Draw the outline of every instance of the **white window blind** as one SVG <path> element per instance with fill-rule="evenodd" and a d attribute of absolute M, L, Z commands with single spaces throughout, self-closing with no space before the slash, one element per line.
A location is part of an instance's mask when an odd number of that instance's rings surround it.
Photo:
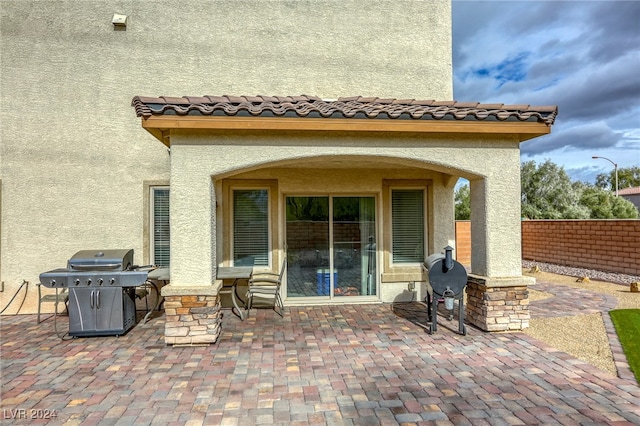
<path fill-rule="evenodd" d="M 393 263 L 415 263 L 424 261 L 424 190 L 403 189 L 401 190 L 392 190 L 392 249 Z"/>
<path fill-rule="evenodd" d="M 151 199 L 152 221 L 151 227 L 152 229 L 152 256 L 151 263 L 160 266 L 168 267 L 170 262 L 170 243 L 169 212 L 169 189 L 166 187 L 156 187 L 151 189 L 152 195 Z"/>
<path fill-rule="evenodd" d="M 257 189 L 255 190 L 233 190 L 233 260 L 234 266 L 269 266 L 269 242 L 268 189 Z"/>

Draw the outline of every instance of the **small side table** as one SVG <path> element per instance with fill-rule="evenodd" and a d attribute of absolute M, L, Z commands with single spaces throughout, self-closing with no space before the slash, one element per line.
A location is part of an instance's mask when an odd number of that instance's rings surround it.
<path fill-rule="evenodd" d="M 237 289 L 238 281 L 243 280 L 248 280 L 252 277 L 253 267 L 218 267 L 216 278 L 221 280 L 228 279 L 232 279 L 234 280 L 231 286 L 223 286 L 218 293 L 223 294 L 231 294 L 232 302 L 241 320 L 244 320 L 244 315 L 237 302 L 239 300 L 244 305 L 245 303 L 237 293 Z"/>

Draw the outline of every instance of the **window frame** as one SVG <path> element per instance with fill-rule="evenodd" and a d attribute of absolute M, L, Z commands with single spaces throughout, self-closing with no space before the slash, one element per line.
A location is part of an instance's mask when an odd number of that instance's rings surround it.
<path fill-rule="evenodd" d="M 258 265 L 254 266 L 254 270 L 267 271 L 272 271 L 277 268 L 280 260 L 274 258 L 274 253 L 277 249 L 279 240 L 279 236 L 277 232 L 278 187 L 276 180 L 262 179 L 225 179 L 222 186 L 223 188 L 222 206 L 223 216 L 224 236 L 222 245 L 223 253 L 223 260 L 221 263 L 225 266 L 234 266 L 234 191 L 239 190 L 267 190 L 267 203 L 268 255 L 268 265 Z"/>
<path fill-rule="evenodd" d="M 416 188 L 390 187 L 390 210 L 391 214 L 390 218 L 391 236 L 391 242 L 390 240 L 391 248 L 390 253 L 392 266 L 413 266 L 421 264 L 426 256 L 426 234 L 425 230 L 427 221 L 426 220 L 426 188 Z M 394 192 L 400 192 L 398 191 L 413 192 L 421 195 L 422 210 L 421 214 L 422 226 L 422 260 L 412 261 L 399 261 L 395 258 L 401 255 L 396 256 L 396 241 L 394 238 L 394 201 L 393 203 Z"/>
<path fill-rule="evenodd" d="M 268 187 L 256 188 L 240 188 L 236 187 L 230 189 L 231 213 L 230 219 L 231 227 L 231 241 L 230 262 L 232 266 L 238 266 L 235 259 L 236 241 L 236 212 L 242 210 L 237 208 L 236 203 L 236 193 L 241 192 L 266 192 L 266 222 L 265 227 L 267 231 L 266 246 L 266 265 L 251 265 L 260 268 L 270 267 L 271 263 L 271 234 L 269 225 L 272 219 L 270 211 L 271 197 L 270 191 Z"/>
<path fill-rule="evenodd" d="M 392 225 L 393 221 L 392 200 L 392 191 L 397 190 L 418 190 L 423 191 L 423 222 L 424 236 L 423 234 L 424 253 L 425 259 L 430 250 L 429 234 L 431 215 L 429 207 L 431 201 L 432 181 L 428 179 L 394 179 L 392 180 L 383 180 L 383 205 L 385 216 L 383 227 L 383 244 L 384 246 L 382 272 L 381 276 L 382 282 L 391 282 L 422 281 L 422 262 L 398 263 L 393 263 L 393 240 Z"/>
<path fill-rule="evenodd" d="M 155 216 L 154 212 L 155 204 L 155 190 L 169 190 L 169 201 L 170 199 L 170 186 L 168 181 L 144 181 L 144 222 L 143 238 L 144 236 L 143 246 L 144 262 L 147 264 L 155 264 Z M 171 242 L 170 237 L 170 227 L 169 229 L 168 249 L 169 255 L 169 265 L 170 263 Z M 170 222 L 170 203 L 167 215 Z"/>

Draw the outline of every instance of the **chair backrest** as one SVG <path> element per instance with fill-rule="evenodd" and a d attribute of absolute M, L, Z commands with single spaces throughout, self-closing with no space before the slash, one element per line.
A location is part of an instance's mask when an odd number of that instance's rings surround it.
<path fill-rule="evenodd" d="M 283 276 L 287 266 L 287 257 L 285 253 L 284 257 L 280 272 L 279 271 L 279 275 L 278 279 L 279 283 L 282 283 Z"/>

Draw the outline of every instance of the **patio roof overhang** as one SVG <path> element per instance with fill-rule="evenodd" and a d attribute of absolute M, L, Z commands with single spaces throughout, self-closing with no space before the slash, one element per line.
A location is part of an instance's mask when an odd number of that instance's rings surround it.
<path fill-rule="evenodd" d="M 520 142 L 550 133 L 557 114 L 557 106 L 542 106 L 466 103 L 451 101 L 444 102 L 369 98 L 342 98 L 332 101 L 307 96 L 287 97 L 242 97 L 216 96 L 172 98 L 168 97 L 153 98 L 136 96 L 132 102 L 138 116 L 142 118 L 142 127 L 167 146 L 171 145 L 170 134 L 173 129 L 222 130 L 344 132 L 379 132 L 515 135 Z"/>

